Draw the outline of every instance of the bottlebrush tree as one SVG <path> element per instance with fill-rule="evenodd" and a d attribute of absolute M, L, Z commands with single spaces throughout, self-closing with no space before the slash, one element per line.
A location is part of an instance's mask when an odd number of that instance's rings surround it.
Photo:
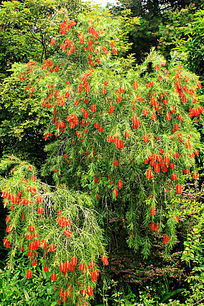
<path fill-rule="evenodd" d="M 86 304 L 87 297 L 92 297 L 95 286 L 99 275 L 98 258 L 100 257 L 104 266 L 109 264 L 104 248 L 102 230 L 99 226 L 96 217 L 97 215 L 94 209 L 93 202 L 89 195 L 78 191 L 74 192 L 67 188 L 53 187 L 41 182 L 36 175 L 36 169 L 26 162 L 22 162 L 18 159 L 14 157 L 10 157 L 9 161 L 4 159 L 1 164 L 1 169 L 13 168 L 10 172 L 10 178 L 1 182 L 5 184 L 2 193 L 3 201 L 4 205 L 10 212 L 6 219 L 6 232 L 8 236 L 4 240 L 4 246 L 11 249 L 8 266 L 13 269 L 15 258 L 20 258 L 25 264 L 24 278 L 31 279 L 33 274 L 46 273 L 45 277 L 50 281 L 50 287 L 53 288 L 53 296 L 59 303 L 64 302 Z"/>
<path fill-rule="evenodd" d="M 193 176 L 193 180 L 199 178 L 195 170 L 195 159 L 201 147 L 199 134 L 194 126 L 203 112 L 203 108 L 199 103 L 198 91 L 201 86 L 197 77 L 182 67 L 175 55 L 167 66 L 165 59 L 153 50 L 142 65 L 134 67 L 130 59 L 126 60 L 121 57 L 117 57 L 117 53 L 122 54 L 124 47 L 123 41 L 116 38 L 123 36 L 118 32 L 117 21 L 108 16 L 93 12 L 79 15 L 77 20 L 70 20 L 63 10 L 58 37 L 52 37 L 50 43 L 56 51 L 56 55 L 40 64 L 32 60 L 26 65 L 18 67 L 20 81 L 25 83 L 29 96 L 37 98 L 42 106 L 42 113 L 49 114 L 50 122 L 45 128 L 44 136 L 48 143 L 47 147 L 48 157 L 42 168 L 41 176 L 53 177 L 54 187 L 49 187 L 38 180 L 33 166 L 17 161 L 14 157 L 2 163 L 17 163 L 16 168 L 12 169 L 11 177 L 2 180 L 4 205 L 10 208 L 7 231 L 9 235 L 4 241 L 6 247 L 11 248 L 11 256 L 17 251 L 29 257 L 30 266 L 40 263 L 45 271 L 52 271 L 51 278 L 54 283 L 57 278 L 59 301 L 67 301 L 68 297 L 79 303 L 84 304 L 93 293 L 93 288 L 99 272 L 96 261 L 100 255 L 105 266 L 108 262 L 102 243 L 102 232 L 97 222 L 102 216 L 115 216 L 125 220 L 124 225 L 127 229 L 127 239 L 129 246 L 139 250 L 146 256 L 150 254 L 152 237 L 156 236 L 167 248 L 172 246 L 176 240 L 175 226 L 180 221 L 175 212 L 179 209 L 179 200 L 172 206 L 171 197 L 183 197 L 185 177 Z M 27 278 L 32 278 L 32 269 L 28 267 Z"/>

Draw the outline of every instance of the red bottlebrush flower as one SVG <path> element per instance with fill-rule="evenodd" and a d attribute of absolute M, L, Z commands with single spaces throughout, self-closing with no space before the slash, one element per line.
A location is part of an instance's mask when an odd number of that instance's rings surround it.
<path fill-rule="evenodd" d="M 176 151 L 174 157 L 174 159 L 178 159 L 179 158 L 178 151 Z"/>
<path fill-rule="evenodd" d="M 167 156 L 164 157 L 164 162 L 166 166 L 168 166 L 170 162 L 170 158 Z"/>
<path fill-rule="evenodd" d="M 100 195 L 98 194 L 96 194 L 96 198 L 99 199 L 100 197 Z"/>
<path fill-rule="evenodd" d="M 202 86 L 201 82 L 198 82 L 197 84 L 197 88 L 200 89 L 202 88 Z"/>
<path fill-rule="evenodd" d="M 10 241 L 6 238 L 4 238 L 3 241 L 5 248 L 10 248 Z"/>
<path fill-rule="evenodd" d="M 155 223 L 151 222 L 151 230 L 156 231 L 154 230 L 159 230 L 159 225 Z"/>
<path fill-rule="evenodd" d="M 115 187 L 113 190 L 113 192 L 116 198 L 118 197 L 118 191 Z"/>
<path fill-rule="evenodd" d="M 67 268 L 65 264 L 66 263 L 61 263 L 60 265 L 59 263 L 59 268 L 61 272 L 66 272 Z"/>
<path fill-rule="evenodd" d="M 45 263 L 44 270 L 45 272 L 49 272 L 49 265 L 48 267 Z"/>
<path fill-rule="evenodd" d="M 169 165 L 171 169 L 175 169 L 175 165 L 176 164 L 172 163 Z"/>
<path fill-rule="evenodd" d="M 146 135 L 143 135 L 143 139 L 145 143 L 148 143 L 149 142 L 149 138 L 148 134 L 144 134 Z"/>
<path fill-rule="evenodd" d="M 184 103 L 187 103 L 187 99 L 185 95 L 184 97 L 183 95 L 182 100 Z"/>
<path fill-rule="evenodd" d="M 56 273 L 52 273 L 51 275 L 51 279 L 52 281 L 56 281 Z"/>
<path fill-rule="evenodd" d="M 94 104 L 92 105 L 91 106 L 91 111 L 95 112 L 96 110 L 96 105 Z"/>
<path fill-rule="evenodd" d="M 52 38 L 50 44 L 50 45 L 54 45 L 56 41 L 56 38 Z"/>
<path fill-rule="evenodd" d="M 109 109 L 108 113 L 110 113 L 110 114 L 114 112 L 115 108 L 114 110 L 114 106 L 110 106 Z"/>
<path fill-rule="evenodd" d="M 66 220 L 65 224 L 66 226 L 70 226 L 71 224 L 71 220 L 69 219 L 67 220 Z"/>
<path fill-rule="evenodd" d="M 32 277 L 32 272 L 33 271 L 29 270 L 28 269 L 26 277 L 29 279 Z"/>
<path fill-rule="evenodd" d="M 30 191 L 32 194 L 36 194 L 37 191 L 36 188 L 31 187 Z"/>
<path fill-rule="evenodd" d="M 145 84 L 146 87 L 152 88 L 154 84 L 154 81 L 150 81 L 150 82 Z"/>
<path fill-rule="evenodd" d="M 42 200 L 41 196 L 38 195 L 36 199 L 36 203 L 41 203 L 42 201 Z"/>
<path fill-rule="evenodd" d="M 190 169 L 183 169 L 183 173 L 187 175 L 190 174 Z"/>
<path fill-rule="evenodd" d="M 123 186 L 122 180 L 118 180 L 118 187 L 120 190 Z"/>
<path fill-rule="evenodd" d="M 166 115 L 166 120 L 170 121 L 171 119 L 171 115 L 168 111 Z"/>
<path fill-rule="evenodd" d="M 72 257 L 71 261 L 71 265 L 74 266 L 78 265 L 77 264 L 77 257 Z"/>
<path fill-rule="evenodd" d="M 77 100 L 76 100 L 74 104 L 76 106 L 78 106 L 80 102 Z"/>
<path fill-rule="evenodd" d="M 84 119 L 88 119 L 88 118 L 89 113 L 87 109 L 85 112 L 84 110 L 83 117 Z"/>
<path fill-rule="evenodd" d="M 79 267 L 79 271 L 84 271 L 85 269 L 85 265 L 81 263 L 80 263 Z"/>
<path fill-rule="evenodd" d="M 164 235 L 163 244 L 167 244 L 169 242 L 170 238 L 165 234 Z"/>
<path fill-rule="evenodd" d="M 80 39 L 80 42 L 82 45 L 85 41 L 85 37 L 82 35 Z"/>
<path fill-rule="evenodd" d="M 149 179 L 152 178 L 152 170 L 151 169 L 147 169 L 146 177 Z"/>
<path fill-rule="evenodd" d="M 140 120 L 138 120 L 137 116 L 133 116 L 132 118 L 133 128 L 136 129 L 140 126 L 141 126 L 141 124 Z"/>
<path fill-rule="evenodd" d="M 86 294 L 86 290 L 80 290 L 81 295 L 85 296 Z"/>
<path fill-rule="evenodd" d="M 199 174 L 198 173 L 194 173 L 193 176 L 194 181 L 195 179 L 199 179 Z"/>
<path fill-rule="evenodd" d="M 149 113 L 149 111 L 147 109 L 143 109 L 143 113 L 146 117 Z"/>
<path fill-rule="evenodd" d="M 117 141 L 116 146 L 119 150 L 120 149 L 124 147 L 124 141 L 120 140 L 121 141 Z"/>
<path fill-rule="evenodd" d="M 33 266 L 37 266 L 37 260 L 35 258 L 32 263 Z"/>
<path fill-rule="evenodd" d="M 79 123 L 77 116 L 75 114 L 71 114 L 67 116 L 67 121 L 69 122 L 70 126 L 70 128 L 74 128 L 76 124 L 77 126 Z"/>
<path fill-rule="evenodd" d="M 151 117 L 154 121 L 155 119 L 156 121 L 157 117 L 156 113 L 153 113 Z"/>
<path fill-rule="evenodd" d="M 103 263 L 103 265 L 109 265 L 109 264 L 108 260 L 106 256 L 102 256 L 101 259 Z"/>
<path fill-rule="evenodd" d="M 171 175 L 173 181 L 176 180 L 177 180 L 177 174 L 175 173 Z"/>
<path fill-rule="evenodd" d="M 107 138 L 107 142 L 113 142 L 113 136 L 112 135 L 108 135 Z"/>
<path fill-rule="evenodd" d="M 159 71 L 160 67 L 159 65 L 156 65 L 155 68 L 156 71 Z"/>
<path fill-rule="evenodd" d="M 150 207 L 150 212 L 151 216 L 154 216 L 156 213 L 156 209 L 154 207 Z"/>
<path fill-rule="evenodd" d="M 9 233 L 11 232 L 11 227 L 8 225 L 6 229 L 6 232 Z"/>
<path fill-rule="evenodd" d="M 134 89 L 138 89 L 138 81 L 134 81 L 133 84 Z"/>
<path fill-rule="evenodd" d="M 70 93 L 68 91 L 65 93 L 65 97 L 68 98 L 70 97 Z"/>
<path fill-rule="evenodd" d="M 114 54 L 118 54 L 117 50 L 114 48 L 112 48 L 113 55 Z"/>
<path fill-rule="evenodd" d="M 97 183 L 99 182 L 99 178 L 98 177 L 94 177 L 94 182 Z"/>
<path fill-rule="evenodd" d="M 130 133 L 127 131 L 125 131 L 125 138 L 129 138 L 130 137 Z"/>
<path fill-rule="evenodd" d="M 71 237 L 72 236 L 72 232 L 68 231 L 70 230 L 66 230 L 62 232 L 68 237 Z"/>
<path fill-rule="evenodd" d="M 188 140 L 186 144 L 185 145 L 187 149 L 190 149 L 191 148 L 191 144 L 189 140 Z"/>
<path fill-rule="evenodd" d="M 104 87 L 101 91 L 102 94 L 105 94 L 106 93 L 106 89 Z"/>
<path fill-rule="evenodd" d="M 36 177 L 35 176 L 31 176 L 31 180 L 35 182 L 36 181 Z"/>
<path fill-rule="evenodd" d="M 33 226 L 29 226 L 29 230 L 30 232 L 34 232 L 35 231 L 35 227 Z"/>
<path fill-rule="evenodd" d="M 118 166 L 118 162 L 117 159 L 114 163 L 114 166 Z"/>
<path fill-rule="evenodd" d="M 177 131 L 178 129 L 179 131 L 179 125 L 178 124 L 174 124 L 174 128 L 173 133 Z"/>
<path fill-rule="evenodd" d="M 2 191 L 2 196 L 4 199 L 8 197 L 8 192 L 6 191 Z"/>
<path fill-rule="evenodd" d="M 182 194 L 182 185 L 176 185 L 176 188 L 177 194 Z"/>
<path fill-rule="evenodd" d="M 104 47 L 102 47 L 102 51 L 106 56 L 108 54 L 108 50 Z"/>
<path fill-rule="evenodd" d="M 158 163 L 154 163 L 154 169 L 155 173 L 159 173 L 160 171 L 160 165 Z"/>
<path fill-rule="evenodd" d="M 176 113 L 176 109 L 174 105 L 173 105 L 171 110 L 170 113 Z"/>
<path fill-rule="evenodd" d="M 5 220 L 6 222 L 7 223 L 11 221 L 8 215 Z"/>
<path fill-rule="evenodd" d="M 88 286 L 87 289 L 87 293 L 89 296 L 93 296 L 93 288 L 90 286 Z"/>
<path fill-rule="evenodd" d="M 30 172 L 32 170 L 32 166 L 29 166 L 28 169 Z"/>
<path fill-rule="evenodd" d="M 92 280 L 93 281 L 97 281 L 97 277 L 99 276 L 99 272 L 98 271 L 94 271 L 90 273 Z"/>
<path fill-rule="evenodd" d="M 49 248 L 50 252 L 54 252 L 55 250 L 55 244 L 51 244 L 50 246 L 49 244 Z"/>
<path fill-rule="evenodd" d="M 98 129 L 101 134 L 103 131 L 103 127 L 99 127 L 99 129 Z"/>
<path fill-rule="evenodd" d="M 43 214 L 44 210 L 44 208 L 40 207 L 38 209 L 38 214 Z"/>
<path fill-rule="evenodd" d="M 196 151 L 194 152 L 197 157 L 199 155 L 199 151 L 198 150 L 194 150 Z"/>
<path fill-rule="evenodd" d="M 121 95 L 117 95 L 117 101 L 119 104 L 122 100 L 122 99 Z"/>

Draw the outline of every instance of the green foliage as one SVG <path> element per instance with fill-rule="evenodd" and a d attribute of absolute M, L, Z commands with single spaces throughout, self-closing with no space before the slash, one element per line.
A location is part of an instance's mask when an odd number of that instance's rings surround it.
<path fill-rule="evenodd" d="M 40 109 L 41 105 L 39 103 L 38 96 L 32 99 L 28 96 L 26 88 L 19 80 L 19 70 L 21 70 L 21 64 L 13 65 L 11 76 L 4 80 L 1 87 L 0 94 L 0 119 L 1 123 L 0 128 L 0 134 L 2 150 L 2 155 L 14 154 L 20 158 L 29 160 L 36 163 L 39 167 L 45 157 L 43 150 L 45 145 L 43 139 L 43 126 L 50 119 L 45 115 L 40 115 Z"/>
<path fill-rule="evenodd" d="M 172 50 L 177 50 L 183 57 L 182 53 L 184 53 L 186 57 L 183 58 L 183 62 L 187 68 L 203 78 L 204 73 L 203 68 L 204 64 L 203 63 L 203 35 L 204 37 L 203 26 L 203 10 L 197 11 L 195 5 L 190 5 L 189 7 L 181 10 L 177 10 L 173 12 L 169 12 L 164 15 L 164 22 L 160 25 L 160 29 L 161 37 L 159 43 L 159 49 L 167 58 Z"/>
<path fill-rule="evenodd" d="M 25 278 L 25 274 L 24 272 L 26 268 L 25 263 L 21 258 L 15 258 L 15 270 L 8 269 L 0 270 L 0 300 L 3 305 L 8 305 L 12 302 L 13 305 L 41 305 L 43 304 L 56 305 L 53 298 L 53 286 L 50 281 L 44 272 L 43 275 L 39 269 L 31 281 Z"/>

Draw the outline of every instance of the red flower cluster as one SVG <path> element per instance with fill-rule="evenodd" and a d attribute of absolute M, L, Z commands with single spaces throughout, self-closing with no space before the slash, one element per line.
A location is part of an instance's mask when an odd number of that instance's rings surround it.
<path fill-rule="evenodd" d="M 71 114 L 67 116 L 67 121 L 69 122 L 69 126 L 72 130 L 77 124 L 78 126 L 79 122 L 77 116 L 75 114 Z"/>
<path fill-rule="evenodd" d="M 164 235 L 163 244 L 167 244 L 169 242 L 170 238 L 165 234 Z"/>
<path fill-rule="evenodd" d="M 72 20 L 68 22 L 65 18 L 62 24 L 60 24 L 60 30 L 59 32 L 64 35 L 66 34 L 66 32 L 70 30 L 72 26 L 75 26 L 76 24 L 75 20 Z"/>
<path fill-rule="evenodd" d="M 107 137 L 107 141 L 109 142 L 113 142 L 116 146 L 119 150 L 120 149 L 124 147 L 124 141 L 119 139 L 119 136 L 112 137 L 114 136 L 112 135 L 108 135 Z"/>

